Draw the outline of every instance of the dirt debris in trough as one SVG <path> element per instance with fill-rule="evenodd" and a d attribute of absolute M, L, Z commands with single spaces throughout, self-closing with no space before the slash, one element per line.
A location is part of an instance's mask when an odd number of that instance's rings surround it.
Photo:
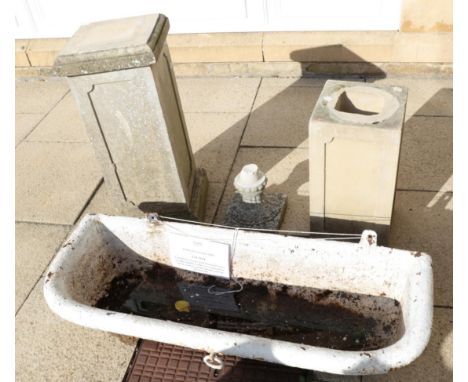
<path fill-rule="evenodd" d="M 400 304 L 395 300 L 382 296 L 372 296 L 360 294 L 287 285 L 243 279 L 227 280 L 180 270 L 155 262 L 151 269 L 123 273 L 116 277 L 107 285 L 106 292 L 94 305 L 98 308 L 177 322 L 196 326 L 252 335 L 301 344 L 344 350 L 373 350 L 387 346 L 397 341 L 403 331 L 403 322 Z M 224 292 L 239 291 L 232 293 Z"/>

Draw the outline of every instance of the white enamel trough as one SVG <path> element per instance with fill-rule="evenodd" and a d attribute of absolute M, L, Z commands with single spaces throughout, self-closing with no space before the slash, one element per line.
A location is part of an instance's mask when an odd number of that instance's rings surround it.
<path fill-rule="evenodd" d="M 428 255 L 415 252 L 349 243 L 244 231 L 181 223 L 154 224 L 145 219 L 99 215 L 86 215 L 64 244 L 50 265 L 44 284 L 44 294 L 49 307 L 62 318 L 86 327 L 217 353 L 267 361 L 300 368 L 345 375 L 382 374 L 410 363 L 422 353 L 430 338 L 433 300 L 431 259 Z M 173 230 L 231 245 L 235 234 L 237 235 L 234 255 L 231 260 L 231 276 L 249 279 L 268 281 L 290 285 L 389 297 L 400 302 L 403 324 L 389 345 L 376 350 L 362 351 L 338 350 L 206 328 L 96 308 L 94 304 L 105 292 L 106 285 L 115 277 L 131 270 L 147 267 L 155 262 L 170 265 L 168 237 Z M 356 307 L 365 312 L 365 307 Z"/>

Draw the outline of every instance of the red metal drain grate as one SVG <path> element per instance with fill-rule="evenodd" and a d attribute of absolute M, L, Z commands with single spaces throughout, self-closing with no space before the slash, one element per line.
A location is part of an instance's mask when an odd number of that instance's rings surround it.
<path fill-rule="evenodd" d="M 214 370 L 206 366 L 202 359 L 207 353 L 182 347 L 144 340 L 140 341 L 124 381 L 129 382 L 187 382 L 191 381 L 202 382 L 248 382 L 252 381 L 259 382 L 301 382 L 306 380 L 306 371 L 301 369 L 287 367 L 282 365 L 244 359 L 228 355 L 223 358 L 225 366 L 216 376 Z"/>

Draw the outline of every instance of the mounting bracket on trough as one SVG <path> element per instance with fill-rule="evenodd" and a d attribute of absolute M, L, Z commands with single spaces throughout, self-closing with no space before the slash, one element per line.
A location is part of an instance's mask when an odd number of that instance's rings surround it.
<path fill-rule="evenodd" d="M 371 230 L 364 230 L 361 235 L 361 238 L 359 244 L 362 246 L 376 247 L 377 245 L 377 234 L 375 231 Z"/>

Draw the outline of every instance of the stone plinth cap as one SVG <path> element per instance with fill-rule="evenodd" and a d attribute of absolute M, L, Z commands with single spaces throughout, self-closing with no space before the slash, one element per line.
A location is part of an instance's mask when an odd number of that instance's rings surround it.
<path fill-rule="evenodd" d="M 147 66 L 154 63 L 162 50 L 169 28 L 169 21 L 163 14 L 152 14 L 142 16 L 111 20 L 96 22 L 81 26 L 64 47 L 55 60 L 54 67 L 57 74 L 63 76 L 77 76 Z"/>

